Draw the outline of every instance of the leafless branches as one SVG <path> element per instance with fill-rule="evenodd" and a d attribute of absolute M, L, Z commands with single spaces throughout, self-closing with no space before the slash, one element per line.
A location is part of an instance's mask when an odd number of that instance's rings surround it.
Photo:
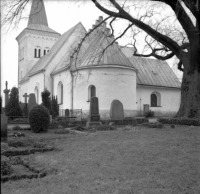
<path fill-rule="evenodd" d="M 1 7 L 2 9 L 6 9 L 7 10 L 3 12 L 6 14 L 2 15 L 2 21 L 1 26 L 8 26 L 8 31 L 11 27 L 16 29 L 19 23 L 22 19 L 26 19 L 29 17 L 24 17 L 23 14 L 25 9 L 27 5 L 30 0 L 19 0 L 7 1 L 5 0 L 1 2 Z"/>

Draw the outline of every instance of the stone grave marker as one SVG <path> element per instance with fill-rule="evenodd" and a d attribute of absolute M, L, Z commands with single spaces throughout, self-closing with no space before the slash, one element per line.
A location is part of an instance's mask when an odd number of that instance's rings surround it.
<path fill-rule="evenodd" d="M 34 93 L 31 93 L 29 96 L 28 104 L 29 114 L 30 112 L 33 108 L 33 107 L 37 106 L 35 95 Z"/>
<path fill-rule="evenodd" d="M 7 128 L 8 118 L 5 114 L 4 112 L 2 115 L 1 113 L 1 142 L 3 140 L 7 140 Z"/>
<path fill-rule="evenodd" d="M 96 97 L 92 97 L 90 101 L 90 109 L 88 119 L 88 123 L 87 121 L 86 127 L 88 127 L 92 125 L 99 125 L 101 124 L 100 120 L 99 109 L 98 98 Z"/>
<path fill-rule="evenodd" d="M 124 118 L 124 113 L 123 104 L 118 100 L 113 100 L 111 104 L 110 112 L 110 116 L 111 120 L 123 120 Z"/>
<path fill-rule="evenodd" d="M 65 109 L 65 116 L 67 117 L 71 116 L 70 115 L 69 109 Z"/>
<path fill-rule="evenodd" d="M 25 99 L 25 103 L 27 103 L 27 98 L 31 95 L 27 95 L 27 94 L 26 92 L 23 96 Z"/>
<path fill-rule="evenodd" d="M 22 103 L 21 102 L 21 107 L 23 112 L 23 116 L 27 117 L 29 112 L 29 107 L 27 101 L 28 103 L 27 98 L 31 95 L 29 95 L 26 93 L 22 96 L 26 99 L 24 101 L 26 102 Z"/>

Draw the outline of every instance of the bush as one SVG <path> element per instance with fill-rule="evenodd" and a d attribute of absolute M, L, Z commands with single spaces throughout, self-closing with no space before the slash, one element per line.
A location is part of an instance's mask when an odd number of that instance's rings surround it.
<path fill-rule="evenodd" d="M 170 124 L 183 125 L 187 125 L 192 126 L 190 125 L 196 126 L 200 126 L 200 120 L 196 119 L 194 119 L 186 118 L 188 119 L 184 118 L 186 119 L 182 118 L 183 119 L 179 118 L 160 118 L 159 121 L 160 123 L 165 124 Z"/>
<path fill-rule="evenodd" d="M 72 130 L 82 131 L 86 131 L 87 129 L 84 127 L 80 125 L 76 125 L 78 126 L 72 128 Z"/>
<path fill-rule="evenodd" d="M 50 123 L 50 115 L 48 109 L 42 105 L 37 105 L 39 106 L 36 106 L 31 110 L 29 114 L 29 118 L 30 126 L 33 131 L 33 132 L 37 133 L 43 131 L 47 131 Z"/>
<path fill-rule="evenodd" d="M 57 96 L 55 97 L 56 96 L 52 96 L 51 105 L 51 113 L 53 118 L 57 117 L 58 115 L 59 117 L 59 104 L 58 106 Z"/>
<path fill-rule="evenodd" d="M 116 127 L 115 127 L 108 125 L 100 125 L 96 127 L 96 130 L 99 131 L 103 131 L 116 130 Z"/>
<path fill-rule="evenodd" d="M 1 175 L 7 175 L 11 174 L 13 170 L 11 166 L 11 162 L 10 162 L 9 158 L 5 157 L 6 156 L 1 156 Z"/>
<path fill-rule="evenodd" d="M 70 132 L 70 130 L 64 129 L 60 129 L 54 132 L 56 134 L 69 134 Z"/>
<path fill-rule="evenodd" d="M 24 129 L 19 126 L 15 126 L 11 128 L 13 129 L 11 130 L 22 130 Z"/>
<path fill-rule="evenodd" d="M 154 117 L 154 112 L 150 110 L 147 112 L 146 112 L 144 116 L 147 118 Z"/>
<path fill-rule="evenodd" d="M 5 112 L 7 116 L 23 116 L 22 110 L 19 105 L 19 93 L 18 88 L 14 87 L 11 89 L 10 98 L 8 102 L 5 107 Z"/>
<path fill-rule="evenodd" d="M 15 132 L 9 135 L 11 137 L 25 137 L 25 134 L 23 133 L 17 132 Z"/>
<path fill-rule="evenodd" d="M 42 105 L 46 107 L 49 111 L 51 114 L 51 102 L 50 93 L 46 87 L 42 93 L 41 92 L 42 101 Z"/>

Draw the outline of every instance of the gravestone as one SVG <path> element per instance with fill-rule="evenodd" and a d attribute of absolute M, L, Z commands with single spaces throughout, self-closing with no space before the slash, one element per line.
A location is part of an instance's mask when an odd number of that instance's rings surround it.
<path fill-rule="evenodd" d="M 33 108 L 33 107 L 37 106 L 35 95 L 34 93 L 31 93 L 29 96 L 28 104 L 29 114 L 30 112 Z"/>
<path fill-rule="evenodd" d="M 149 112 L 150 108 L 149 110 L 149 104 L 145 104 L 143 105 L 144 107 L 144 111 L 143 109 L 144 115 Z"/>
<path fill-rule="evenodd" d="M 7 140 L 7 127 L 8 119 L 6 115 L 5 114 L 4 112 L 2 115 L 1 113 L 1 142 L 3 140 Z"/>
<path fill-rule="evenodd" d="M 23 112 L 23 116 L 26 117 L 28 116 L 29 111 L 29 107 L 27 102 L 27 98 L 31 95 L 29 95 L 26 93 L 24 93 L 23 97 L 26 99 L 24 101 L 26 102 L 22 103 L 21 104 L 21 108 Z"/>
<path fill-rule="evenodd" d="M 65 116 L 68 117 L 70 116 L 69 109 L 65 109 Z"/>
<path fill-rule="evenodd" d="M 92 97 L 90 101 L 90 109 L 88 118 L 88 122 L 86 124 L 87 129 L 89 126 L 96 125 L 101 125 L 100 119 L 99 110 L 98 98 L 96 97 Z"/>
<path fill-rule="evenodd" d="M 111 120 L 123 120 L 124 118 L 124 113 L 123 104 L 118 100 L 113 100 L 111 104 L 110 112 L 110 116 Z"/>
<path fill-rule="evenodd" d="M 25 99 L 25 103 L 27 103 L 27 98 L 31 95 L 27 95 L 27 94 L 26 92 L 23 96 Z"/>

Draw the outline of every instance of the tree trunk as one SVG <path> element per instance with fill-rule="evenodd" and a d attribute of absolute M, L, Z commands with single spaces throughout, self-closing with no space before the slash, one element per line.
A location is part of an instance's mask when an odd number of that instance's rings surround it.
<path fill-rule="evenodd" d="M 177 117 L 192 118 L 196 118 L 200 119 L 200 77 L 199 62 L 197 59 L 196 64 L 196 65 L 193 64 L 195 68 L 191 70 L 191 65 L 192 64 L 184 65 L 184 70 L 182 82 L 181 91 L 181 102 L 179 110 L 177 114 Z M 189 60 L 190 62 L 191 63 L 191 60 Z"/>

